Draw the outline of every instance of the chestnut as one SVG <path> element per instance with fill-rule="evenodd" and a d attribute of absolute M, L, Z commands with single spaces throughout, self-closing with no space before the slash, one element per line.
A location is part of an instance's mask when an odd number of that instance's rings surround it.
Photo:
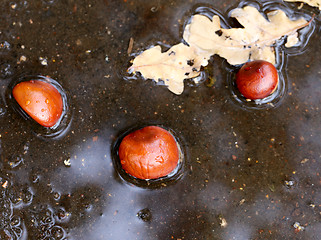
<path fill-rule="evenodd" d="M 278 84 L 278 74 L 276 69 L 274 65 L 269 62 L 262 60 L 257 60 L 248 62 L 243 65 L 236 75 L 236 84 L 238 89 L 243 96 L 248 99 L 254 100 L 258 99 L 262 99 L 268 96 L 273 93 L 276 89 Z"/>
<path fill-rule="evenodd" d="M 180 156 L 180 150 L 177 142 L 171 133 L 161 127 L 155 126 L 148 126 L 132 132 L 131 132 L 122 139 L 118 150 L 118 154 L 121 165 L 125 172 L 136 178 L 145 180 L 150 179 L 155 179 L 167 176 L 169 174 L 177 167 Z"/>
<path fill-rule="evenodd" d="M 58 122 L 61 117 L 63 110 L 63 100 L 61 95 L 56 87 L 50 83 L 45 81 L 37 80 L 32 80 L 28 81 L 21 82 L 14 86 L 12 93 L 13 96 L 17 102 L 26 113 L 33 119 L 41 125 L 45 127 L 52 127 Z"/>

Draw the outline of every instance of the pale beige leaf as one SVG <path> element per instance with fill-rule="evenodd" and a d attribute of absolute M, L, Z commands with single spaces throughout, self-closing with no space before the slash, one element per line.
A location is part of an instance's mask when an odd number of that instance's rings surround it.
<path fill-rule="evenodd" d="M 192 78 L 198 76 L 201 66 L 206 66 L 210 56 L 206 52 L 202 53 L 197 49 L 187 46 L 182 43 L 175 45 L 167 51 L 162 53 L 160 46 L 156 46 L 149 49 L 145 51 L 134 59 L 133 64 L 128 71 L 137 71 L 141 73 L 146 79 L 153 79 L 156 81 L 163 80 L 166 86 L 168 86 L 169 90 L 176 94 L 182 94 L 184 87 L 184 79 L 188 78 Z"/>
<path fill-rule="evenodd" d="M 251 53 L 250 59 L 251 61 L 260 59 L 264 59 L 264 60 L 269 62 L 274 63 L 275 59 L 275 55 L 274 48 L 272 47 L 267 47 L 269 46 L 262 48 L 255 48 Z"/>
<path fill-rule="evenodd" d="M 287 41 L 285 45 L 285 47 L 287 47 L 288 48 L 293 46 L 297 44 L 298 42 L 298 34 L 296 31 L 294 34 L 290 35 L 287 37 Z"/>
<path fill-rule="evenodd" d="M 321 0 L 286 0 L 284 1 L 291 2 L 303 2 L 311 6 L 316 7 L 318 7 L 321 11 Z"/>
<path fill-rule="evenodd" d="M 226 59 L 230 64 L 235 65 L 244 63 L 250 60 L 265 60 L 275 64 L 275 53 L 273 45 L 275 41 L 285 36 L 288 36 L 286 47 L 294 46 L 298 41 L 297 34 L 297 30 L 307 25 L 307 21 L 303 19 L 294 20 L 290 20 L 283 11 L 279 10 L 273 11 L 267 14 L 267 20 L 256 8 L 249 6 L 242 8 L 236 8 L 231 12 L 231 16 L 237 19 L 244 28 L 237 28 L 223 29 L 218 16 L 213 16 L 212 20 L 205 16 L 201 15 L 194 15 L 190 23 L 186 27 L 184 31 L 183 38 L 190 45 L 188 46 L 182 43 L 175 45 L 166 52 L 162 52 L 161 47 L 157 46 L 151 48 L 143 52 L 135 58 L 128 72 L 140 72 L 145 79 L 153 79 L 156 81 L 163 80 L 168 89 L 176 94 L 181 94 L 184 89 L 184 79 L 193 78 L 199 75 L 201 67 L 207 65 L 209 60 L 212 55 L 216 54 Z"/>
<path fill-rule="evenodd" d="M 199 15 L 193 16 L 191 23 L 186 26 L 184 33 L 184 40 L 194 47 L 202 49 L 213 54 L 217 54 L 226 59 L 231 65 L 241 64 L 249 60 L 267 60 L 275 65 L 275 59 L 274 48 L 270 46 L 277 40 L 284 36 L 291 35 L 292 41 L 296 43 L 294 40 L 295 32 L 309 23 L 303 18 L 296 20 L 290 20 L 283 11 L 279 10 L 273 11 L 267 14 L 268 19 L 265 19 L 263 15 L 255 8 L 251 6 L 247 6 L 243 8 L 236 8 L 231 12 L 231 16 L 237 19 L 244 28 L 239 28 L 223 29 L 220 25 L 220 20 L 218 16 L 214 16 L 211 20 L 205 16 Z"/>

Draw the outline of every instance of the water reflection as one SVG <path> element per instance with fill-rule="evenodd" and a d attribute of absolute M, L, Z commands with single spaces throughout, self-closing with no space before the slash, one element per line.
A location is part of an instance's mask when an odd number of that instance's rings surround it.
<path fill-rule="evenodd" d="M 109 148 L 111 143 L 112 142 L 105 138 L 103 138 L 99 134 L 90 136 L 86 139 L 84 139 L 73 147 L 70 152 L 68 158 L 67 156 L 63 164 L 56 170 L 60 177 L 53 182 L 56 186 L 65 190 L 66 191 L 70 191 L 70 189 L 78 185 L 82 186 L 91 183 L 95 184 L 100 185 L 108 184 L 109 180 L 113 180 L 113 172 L 114 172 Z M 70 186 L 67 188 L 65 187 Z"/>
<path fill-rule="evenodd" d="M 215 56 L 213 60 L 213 76 L 217 79 L 213 86 L 188 87 L 182 97 L 173 96 L 165 89 L 153 86 L 150 82 L 126 82 L 117 74 L 128 65 L 128 40 L 133 37 L 135 49 L 144 49 L 148 44 L 160 39 L 166 44 L 179 41 L 185 13 L 190 16 L 191 10 L 205 4 L 222 12 L 238 5 L 242 1 L 149 1 L 106 1 L 70 1 L 66 4 L 60 1 L 28 2 L 27 6 L 17 1 L 15 10 L 10 6 L 16 2 L 4 0 L 3 20 L 5 28 L 0 40 L 0 56 L 3 61 L 0 65 L 2 93 L 6 90 L 11 76 L 25 70 L 32 73 L 52 76 L 60 81 L 72 99 L 75 111 L 74 120 L 66 136 L 58 140 L 46 141 L 30 134 L 24 120 L 12 112 L 2 100 L 0 124 L 2 177 L 17 187 L 17 195 L 12 187 L 1 184 L 0 189 L 6 192 L 2 202 L 6 206 L 0 213 L 20 217 L 20 228 L 31 238 L 37 238 L 37 234 L 44 234 L 38 226 L 32 225 L 32 215 L 38 223 L 43 216 L 51 228 L 47 235 L 66 236 L 70 239 L 243 239 L 318 239 L 321 227 L 319 223 L 321 198 L 320 193 L 320 94 L 319 45 L 321 28 L 317 26 L 317 30 L 300 56 L 289 56 L 286 67 L 289 92 L 278 108 L 254 110 L 250 112 L 232 103 L 229 89 L 225 87 L 226 71 L 223 61 Z M 150 120 L 155 120 L 173 129 L 185 139 L 189 157 L 186 163 L 186 176 L 173 185 L 155 190 L 138 188 L 125 183 L 115 173 L 110 154 L 110 147 L 117 133 L 133 125 Z M 9 168 L 14 156 L 22 155 L 25 160 L 15 167 Z M 136 214 L 145 209 L 152 217 L 145 222 Z M 39 65 L 39 57 L 48 57 L 48 66 Z M 283 184 L 294 179 L 297 183 L 289 189 Z M 294 223 L 299 223 L 305 230 L 297 232 Z M 17 64 L 22 55 L 28 57 L 26 62 Z M 26 195 L 21 194 L 20 184 L 25 184 Z M 23 155 L 23 145 L 29 143 L 27 153 Z M 157 13 L 150 10 L 159 3 Z M 15 220 L 11 228 L 18 227 Z M 9 224 L 9 217 L 2 217 Z M 284 3 L 276 0 L 276 5 Z"/>

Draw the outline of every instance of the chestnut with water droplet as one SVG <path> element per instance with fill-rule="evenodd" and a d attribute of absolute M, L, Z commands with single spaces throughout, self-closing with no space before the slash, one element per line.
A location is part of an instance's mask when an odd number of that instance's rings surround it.
<path fill-rule="evenodd" d="M 33 119 L 41 125 L 45 127 L 51 127 L 55 125 L 59 120 L 62 114 L 63 108 L 63 102 L 62 97 L 58 90 L 51 84 L 47 82 L 39 80 L 31 80 L 18 83 L 13 89 L 12 94 L 15 99 L 22 109 Z"/>
<path fill-rule="evenodd" d="M 180 151 L 177 142 L 171 133 L 161 127 L 155 126 L 148 126 L 132 132 L 123 138 L 118 149 L 118 153 L 121 165 L 125 172 L 136 178 L 143 179 L 155 179 L 167 176 L 169 174 L 177 167 L 180 156 Z"/>
<path fill-rule="evenodd" d="M 238 72 L 236 76 L 236 83 L 237 87 L 240 92 L 245 98 L 253 100 L 262 99 L 268 96 L 273 93 L 276 89 L 278 85 L 278 74 L 276 69 L 274 65 L 269 62 L 262 60 L 258 60 L 245 63 Z"/>

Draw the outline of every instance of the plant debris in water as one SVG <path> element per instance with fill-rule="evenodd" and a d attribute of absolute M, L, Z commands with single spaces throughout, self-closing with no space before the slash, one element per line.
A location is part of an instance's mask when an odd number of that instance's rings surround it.
<path fill-rule="evenodd" d="M 314 7 L 318 7 L 320 11 L 321 9 L 321 0 L 286 0 L 284 1 L 291 2 L 303 2 L 309 5 Z"/>
<path fill-rule="evenodd" d="M 170 91 L 178 95 L 182 93 L 184 89 L 184 79 L 193 78 L 199 75 L 202 66 L 206 66 L 211 56 L 216 54 L 224 58 L 232 65 L 242 64 L 250 60 L 265 60 L 275 64 L 275 51 L 273 46 L 278 39 L 287 36 L 286 47 L 292 47 L 298 43 L 297 30 L 308 25 L 310 23 L 302 18 L 295 20 L 290 20 L 282 10 L 275 10 L 267 13 L 267 19 L 255 8 L 251 6 L 246 6 L 243 8 L 237 8 L 231 11 L 231 17 L 235 18 L 244 28 L 235 28 L 225 29 L 221 27 L 219 16 L 215 15 L 210 19 L 206 16 L 197 14 L 193 16 L 191 21 L 185 28 L 183 37 L 189 46 L 182 43 L 175 45 L 163 54 L 160 46 L 155 46 L 143 52 L 134 59 L 132 65 L 129 69 L 130 73 L 140 72 L 145 79 L 153 79 L 156 81 L 163 80 Z"/>

